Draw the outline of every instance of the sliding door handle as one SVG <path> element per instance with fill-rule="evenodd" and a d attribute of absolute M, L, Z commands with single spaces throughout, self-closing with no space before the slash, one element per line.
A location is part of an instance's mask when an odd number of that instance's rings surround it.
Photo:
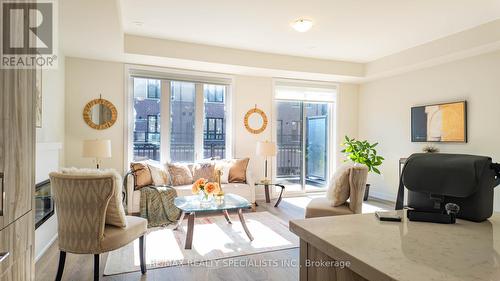
<path fill-rule="evenodd" d="M 0 255 L 0 263 L 4 261 L 10 254 L 10 252 L 1 252 Z"/>
<path fill-rule="evenodd" d="M 1 198 L 0 199 L 0 216 L 4 216 L 4 202 L 5 198 L 4 181 L 4 173 L 2 172 L 0 172 L 0 186 L 1 184 L 0 194 Z"/>

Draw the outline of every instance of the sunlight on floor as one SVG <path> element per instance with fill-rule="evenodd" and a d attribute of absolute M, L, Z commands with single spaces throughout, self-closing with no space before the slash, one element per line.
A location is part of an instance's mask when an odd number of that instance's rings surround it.
<path fill-rule="evenodd" d="M 254 237 L 254 239 L 251 243 L 251 248 L 261 248 L 278 247 L 282 246 L 291 245 L 292 243 L 274 231 L 270 228 L 260 222 L 255 220 L 250 219 L 246 221 L 247 225 L 250 231 Z M 247 236 L 240 222 L 233 225 L 234 231 L 238 231 L 241 238 L 249 241 Z"/>
<path fill-rule="evenodd" d="M 235 243 L 218 225 L 214 223 L 208 224 L 195 224 L 194 229 L 193 244 L 193 248 L 202 256 L 206 255 L 212 251 L 219 251 L 224 253 L 228 253 L 233 252 L 239 250 L 237 249 L 230 248 L 230 245 L 234 245 Z M 187 233 L 187 227 L 184 227 L 184 232 Z"/>
<path fill-rule="evenodd" d="M 375 205 L 369 201 L 365 201 L 364 203 L 363 201 L 362 212 L 363 213 L 374 213 L 375 211 L 388 210 L 385 208 L 383 208 Z"/>
<path fill-rule="evenodd" d="M 185 258 L 176 239 L 173 232 L 169 229 L 159 231 L 155 231 L 148 233 L 146 240 L 147 253 L 146 256 L 146 264 L 152 264 L 159 261 L 170 260 L 181 260 Z M 134 244 L 134 265 L 138 266 L 140 265 L 139 252 L 139 241 L 135 239 Z M 154 247 L 150 246 L 154 244 Z"/>
<path fill-rule="evenodd" d="M 283 198 L 282 201 L 300 208 L 306 209 L 305 208 L 311 200 L 313 198 L 309 197 L 291 197 L 287 198 Z"/>

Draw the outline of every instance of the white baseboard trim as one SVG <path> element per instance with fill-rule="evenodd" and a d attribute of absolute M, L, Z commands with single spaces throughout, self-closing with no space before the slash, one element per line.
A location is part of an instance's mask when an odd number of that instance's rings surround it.
<path fill-rule="evenodd" d="M 57 240 L 58 236 L 58 234 L 56 234 L 47 244 L 40 252 L 35 258 L 35 263 L 41 258 L 52 244 Z"/>
<path fill-rule="evenodd" d="M 393 194 L 383 192 L 379 192 L 370 190 L 369 195 L 369 197 L 373 197 L 374 198 L 383 200 L 393 202 L 397 201 L 396 200 L 396 196 Z"/>

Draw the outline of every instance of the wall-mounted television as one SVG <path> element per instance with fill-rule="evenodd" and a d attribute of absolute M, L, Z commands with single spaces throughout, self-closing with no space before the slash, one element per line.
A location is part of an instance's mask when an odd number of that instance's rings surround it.
<path fill-rule="evenodd" d="M 411 138 L 412 142 L 467 142 L 467 105 L 466 101 L 455 102 L 411 107 Z"/>

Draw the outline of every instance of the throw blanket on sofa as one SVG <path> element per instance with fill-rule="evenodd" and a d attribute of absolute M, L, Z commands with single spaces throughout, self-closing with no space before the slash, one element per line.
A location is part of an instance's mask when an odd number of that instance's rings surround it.
<path fill-rule="evenodd" d="M 173 188 L 165 186 L 150 186 L 141 188 L 140 205 L 140 216 L 148 220 L 148 227 L 166 226 L 177 221 L 181 211 L 174 205 L 174 199 L 176 196 L 176 192 Z"/>

